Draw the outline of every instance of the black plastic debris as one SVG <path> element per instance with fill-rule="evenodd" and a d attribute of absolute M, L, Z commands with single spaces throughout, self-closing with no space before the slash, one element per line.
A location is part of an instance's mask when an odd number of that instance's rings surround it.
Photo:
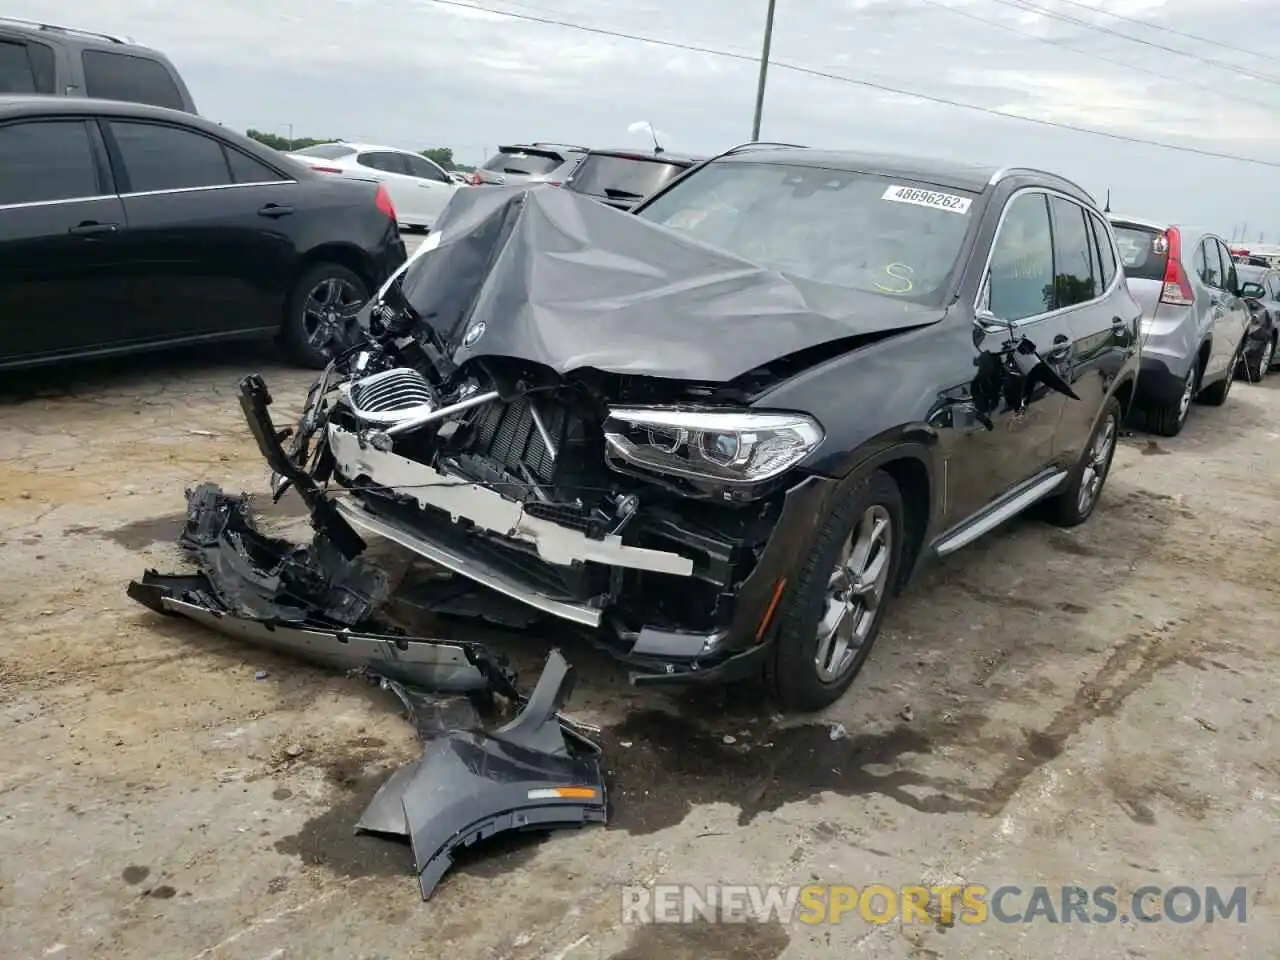
<path fill-rule="evenodd" d="M 322 530 L 308 547 L 265 535 L 256 528 L 248 497 L 228 495 L 213 483 L 189 490 L 187 520 L 178 542 L 198 567 L 194 575 L 163 575 L 150 570 L 127 587 L 129 596 L 156 612 L 183 617 L 244 641 L 336 669 L 362 671 L 435 692 L 489 691 L 515 697 L 514 677 L 503 658 L 482 644 L 403 636 L 375 620 L 374 612 L 390 592 L 384 572 L 359 558 L 349 559 L 333 548 Z"/>
<path fill-rule="evenodd" d="M 379 623 L 376 612 L 390 593 L 386 576 L 380 569 L 335 547 L 321 522 L 311 545 L 302 546 L 257 530 L 248 497 L 228 495 L 212 483 L 188 491 L 188 518 L 179 542 L 198 568 L 195 573 L 163 575 L 151 570 L 128 585 L 128 596 L 158 613 L 187 619 L 249 643 L 337 669 L 370 675 L 401 701 L 425 746 L 422 757 L 391 774 L 362 814 L 355 830 L 409 839 L 423 898 L 428 900 L 460 849 L 504 831 L 559 829 L 606 822 L 607 801 L 599 746 L 587 737 L 586 728 L 559 713 L 573 686 L 572 667 L 554 649 L 530 697 L 521 697 L 505 659 L 478 642 L 405 637 Z M 485 721 L 498 713 L 499 698 L 520 709 L 513 719 L 496 729 L 485 729 Z"/>
<path fill-rule="evenodd" d="M 429 899 L 452 863 L 455 851 L 503 832 L 563 829 L 607 821 L 607 798 L 599 748 L 557 713 L 572 689 L 572 669 L 559 652 L 553 649 L 532 696 L 513 720 L 497 730 L 456 730 L 427 740 L 422 758 L 392 775 L 361 818 L 361 824 L 381 823 L 385 832 L 408 833 L 423 900 Z M 391 813 L 397 793 L 402 803 L 403 822 Z"/>
<path fill-rule="evenodd" d="M 225 494 L 216 484 L 206 483 L 188 492 L 187 522 L 178 542 L 207 575 L 223 606 L 235 613 L 260 619 L 311 620 L 349 628 L 370 619 L 373 609 L 385 601 L 390 590 L 385 572 L 358 557 L 347 559 L 322 530 L 307 547 L 263 534 L 254 525 L 249 498 Z"/>

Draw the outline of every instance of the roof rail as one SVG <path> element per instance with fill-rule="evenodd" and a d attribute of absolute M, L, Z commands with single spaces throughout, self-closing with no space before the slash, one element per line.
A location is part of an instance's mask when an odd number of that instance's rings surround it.
<path fill-rule="evenodd" d="M 98 39 L 124 45 L 133 45 L 137 43 L 132 37 L 102 33 L 25 19 L 6 16 L 0 16 L 0 24 L 9 24 L 30 27 L 38 30 Z"/>
<path fill-rule="evenodd" d="M 727 156 L 748 150 L 752 148 L 782 147 L 789 148 L 808 149 L 807 145 L 784 142 L 766 141 L 748 141 L 735 145 L 717 155 L 721 157 Z"/>

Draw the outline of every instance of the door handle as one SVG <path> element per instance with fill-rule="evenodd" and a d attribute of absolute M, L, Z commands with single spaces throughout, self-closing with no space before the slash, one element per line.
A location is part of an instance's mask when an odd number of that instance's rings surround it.
<path fill-rule="evenodd" d="M 293 214 L 295 210 L 294 206 L 271 203 L 267 203 L 257 211 L 259 216 L 271 218 L 277 218 Z"/>
<path fill-rule="evenodd" d="M 120 225 L 116 223 L 102 223 L 94 221 L 86 221 L 68 229 L 68 233 L 75 236 L 90 237 L 112 234 L 118 231 Z"/>

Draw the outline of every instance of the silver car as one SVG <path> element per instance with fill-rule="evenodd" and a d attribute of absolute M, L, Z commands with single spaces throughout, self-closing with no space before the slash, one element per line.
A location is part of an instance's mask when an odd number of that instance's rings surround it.
<path fill-rule="evenodd" d="M 475 171 L 471 179 L 472 185 L 513 185 L 525 183 L 545 182 L 558 186 L 566 182 L 588 151 L 586 147 L 540 142 L 529 144 L 501 145 L 496 154 Z"/>
<path fill-rule="evenodd" d="M 1225 241 L 1208 231 L 1111 216 L 1130 291 L 1142 307 L 1142 360 L 1134 404 L 1146 413 L 1148 426 L 1159 435 L 1173 437 L 1183 429 L 1193 401 L 1214 405 L 1223 404 L 1229 393 L 1250 320 L 1249 308 L 1240 296 L 1236 266 Z"/>

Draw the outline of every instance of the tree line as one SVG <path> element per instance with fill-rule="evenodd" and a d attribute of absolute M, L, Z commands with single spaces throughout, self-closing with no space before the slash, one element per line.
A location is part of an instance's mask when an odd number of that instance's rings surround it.
<path fill-rule="evenodd" d="M 246 132 L 247 136 L 267 146 L 282 152 L 290 152 L 325 143 L 338 142 L 338 138 L 316 138 L 306 137 L 293 139 L 250 128 Z M 421 155 L 435 162 L 447 171 L 472 172 L 475 167 L 455 162 L 452 147 L 434 147 L 420 150 Z"/>

